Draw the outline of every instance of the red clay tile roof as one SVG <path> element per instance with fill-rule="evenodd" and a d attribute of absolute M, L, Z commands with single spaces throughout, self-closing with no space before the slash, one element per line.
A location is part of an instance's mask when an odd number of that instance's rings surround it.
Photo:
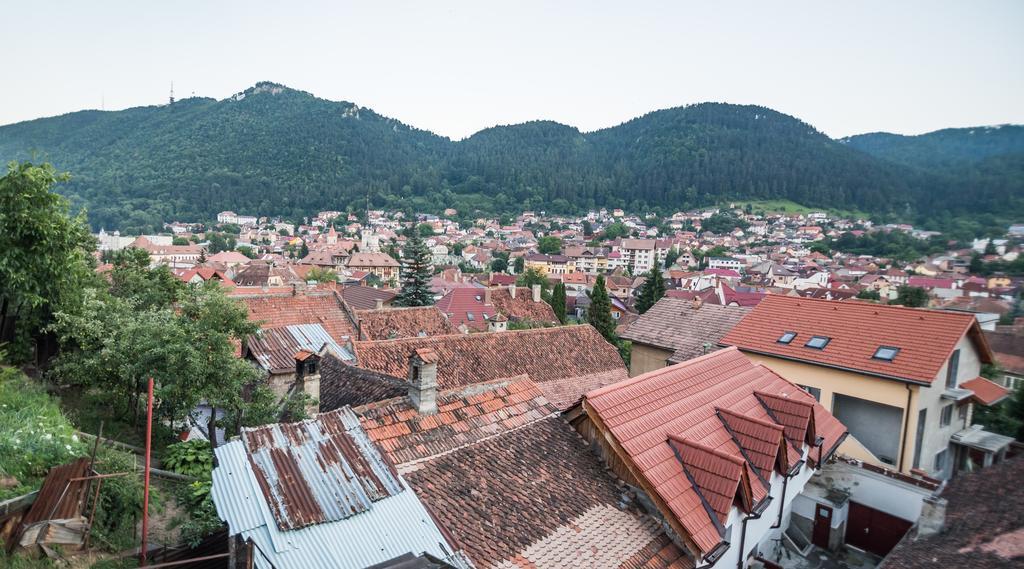
<path fill-rule="evenodd" d="M 668 435 L 668 444 L 672 448 L 691 483 L 707 503 L 707 508 L 715 515 L 720 528 L 726 521 L 744 481 L 744 469 L 745 461 L 741 458 L 706 446 L 696 441 Z"/>
<path fill-rule="evenodd" d="M 729 505 L 738 488 L 754 503 L 765 489 L 757 483 L 744 487 L 737 486 L 745 475 L 749 480 L 757 476 L 752 469 L 768 464 L 761 459 L 749 465 L 741 450 L 741 445 L 750 450 L 767 451 L 761 444 L 778 435 L 774 443 L 779 450 L 776 464 L 783 465 L 792 460 L 783 455 L 782 437 L 786 428 L 767 428 L 765 424 L 778 423 L 756 394 L 769 394 L 814 406 L 815 424 L 828 433 L 822 445 L 826 450 L 834 448 L 845 435 L 845 428 L 808 394 L 762 365 L 756 365 L 734 347 L 620 382 L 587 394 L 584 407 L 588 414 L 595 413 L 627 455 L 624 459 L 632 463 L 643 478 L 648 491 L 656 493 L 671 511 L 665 512 L 703 553 L 711 552 L 722 540 L 719 516 L 725 506 L 720 497 L 729 495 Z M 682 458 L 690 461 L 683 469 L 669 441 L 670 437 L 702 447 L 706 452 L 694 451 Z M 749 470 L 727 468 L 722 460 L 703 457 L 709 452 L 728 456 Z M 719 481 L 694 475 L 693 468 L 723 475 Z M 699 491 L 687 475 L 698 479 Z M 735 417 L 744 417 L 749 420 L 743 423 Z"/>
<path fill-rule="evenodd" d="M 249 319 L 260 323 L 261 328 L 267 329 L 298 324 L 321 324 L 335 341 L 342 345 L 349 339 L 355 339 L 355 330 L 348 314 L 337 295 L 331 291 L 323 293 L 311 293 L 292 296 L 271 296 L 247 297 L 242 299 L 249 311 Z"/>
<path fill-rule="evenodd" d="M 538 387 L 525 376 L 475 385 L 463 389 L 440 392 L 437 399 L 438 413 L 421 416 L 411 405 L 407 396 L 354 408 L 368 434 L 390 457 L 399 466 L 434 457 L 468 445 L 502 432 L 528 424 L 552 415 L 557 410 L 548 403 Z"/>
<path fill-rule="evenodd" d="M 1024 335 L 1013 331 L 984 331 L 985 337 L 993 352 L 996 360 L 1002 368 L 1011 373 L 1024 374 Z"/>
<path fill-rule="evenodd" d="M 532 289 L 525 287 L 517 287 L 515 298 L 512 298 L 509 288 L 497 288 L 492 290 L 491 298 L 497 312 L 507 317 L 514 322 L 519 320 L 555 324 L 559 323 L 557 318 L 549 304 L 543 301 L 533 302 Z"/>
<path fill-rule="evenodd" d="M 479 568 L 576 567 L 667 567 L 692 568 L 692 563 L 674 546 L 669 543 L 655 520 L 633 509 L 621 510 L 618 505 L 623 490 L 574 429 L 558 417 L 548 417 L 516 429 L 511 429 L 424 462 L 404 477 Z"/>
<path fill-rule="evenodd" d="M 436 307 L 432 306 L 425 307 L 391 308 L 376 310 L 356 310 L 357 329 L 361 334 L 361 339 L 368 340 L 381 340 L 412 337 L 424 335 L 429 336 L 455 334 L 459 332 Z"/>
<path fill-rule="evenodd" d="M 987 379 L 980 376 L 965 382 L 962 382 L 959 387 L 970 390 L 974 392 L 973 399 L 979 403 L 988 406 L 993 405 L 1000 402 L 1010 395 L 1010 390 Z"/>
<path fill-rule="evenodd" d="M 959 475 L 952 480 L 942 494 L 947 501 L 944 532 L 915 539 L 915 529 L 911 530 L 878 567 L 882 569 L 916 569 L 924 567 L 949 568 L 998 569 L 1024 566 L 1024 493 L 1024 459 L 1018 457 L 971 473 Z"/>
<path fill-rule="evenodd" d="M 969 333 L 980 353 L 983 362 L 990 362 L 992 357 L 976 320 L 972 314 L 863 303 L 853 303 L 769 295 L 720 340 L 722 344 L 738 346 L 742 350 L 895 379 L 930 384 L 934 379 L 963 335 Z M 901 349 L 891 362 L 872 357 L 880 346 L 891 346 Z M 813 336 L 823 336 L 831 339 L 823 350 L 809 348 L 804 345 Z M 788 345 L 777 341 L 786 332 L 797 332 L 796 337 Z"/>
<path fill-rule="evenodd" d="M 748 313 L 749 309 L 740 307 L 702 304 L 695 310 L 693 301 L 674 298 L 663 298 L 646 312 L 638 317 L 621 336 L 625 339 L 674 352 L 671 357 L 672 362 L 683 361 L 705 354 L 705 343 L 711 344 L 709 351 L 719 349 L 717 343 L 734 325 Z"/>
<path fill-rule="evenodd" d="M 447 316 L 453 325 L 458 326 L 464 325 L 475 331 L 487 331 L 488 320 L 496 314 L 496 307 L 492 304 L 485 303 L 486 294 L 485 289 L 478 287 L 462 287 L 452 289 L 436 302 L 436 307 Z"/>
<path fill-rule="evenodd" d="M 551 402 L 560 408 L 565 408 L 578 400 L 587 390 L 626 378 L 628 374 L 616 349 L 589 325 L 579 325 L 503 332 L 411 338 L 393 340 L 357 342 L 355 346 L 358 365 L 398 378 L 408 378 L 408 358 L 417 348 L 432 348 L 439 356 L 437 374 L 438 388 L 443 390 L 453 389 L 495 379 L 527 375 L 538 385 Z"/>

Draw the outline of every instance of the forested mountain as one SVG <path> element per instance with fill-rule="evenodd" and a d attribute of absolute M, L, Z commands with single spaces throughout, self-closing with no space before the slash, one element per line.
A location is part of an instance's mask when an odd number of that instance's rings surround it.
<path fill-rule="evenodd" d="M 1019 152 L 1020 127 L 1001 127 L 1018 135 L 971 146 L 943 136 L 922 146 L 912 137 L 876 134 L 835 141 L 797 119 L 762 107 L 708 103 L 653 112 L 614 127 L 588 133 L 558 123 L 541 121 L 490 128 L 457 142 L 408 126 L 351 103 L 328 101 L 272 83 L 262 83 L 226 100 L 192 98 L 165 105 L 111 112 L 87 111 L 0 127 L 0 159 L 50 161 L 73 177 L 62 189 L 79 205 L 87 206 L 93 226 L 145 231 L 167 220 L 209 220 L 220 210 L 298 217 L 322 209 L 361 209 L 368 197 L 375 206 L 431 212 L 454 206 L 464 215 L 519 211 L 526 207 L 566 213 L 600 206 L 671 211 L 735 199 L 789 199 L 808 206 L 849 208 L 916 221 L 947 223 L 968 213 L 980 224 L 996 224 L 1024 213 L 1024 160 Z M 956 168 L 929 166 L 930 154 L 954 152 L 972 158 Z M 971 199 L 962 199 L 969 186 Z"/>
<path fill-rule="evenodd" d="M 847 145 L 879 158 L 915 167 L 939 167 L 962 166 L 977 163 L 992 157 L 1024 154 L 1024 125 L 1003 125 L 988 127 L 946 129 L 915 136 L 906 136 L 887 133 L 873 133 L 853 136 L 841 140 Z"/>

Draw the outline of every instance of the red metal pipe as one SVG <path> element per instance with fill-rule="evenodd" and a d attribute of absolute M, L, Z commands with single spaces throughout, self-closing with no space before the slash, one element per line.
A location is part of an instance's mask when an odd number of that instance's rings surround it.
<path fill-rule="evenodd" d="M 144 487 L 142 522 L 142 530 L 140 554 L 140 566 L 146 566 L 148 527 L 148 512 L 150 481 L 151 446 L 152 426 L 153 402 L 154 382 L 152 376 L 148 380 L 147 416 L 145 450 Z"/>

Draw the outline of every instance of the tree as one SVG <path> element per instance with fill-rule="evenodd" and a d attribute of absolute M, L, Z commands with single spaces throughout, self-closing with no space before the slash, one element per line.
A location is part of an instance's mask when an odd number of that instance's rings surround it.
<path fill-rule="evenodd" d="M 407 240 L 404 248 L 400 274 L 401 284 L 400 290 L 394 301 L 397 306 L 426 306 L 434 304 L 434 296 L 429 284 L 432 277 L 431 253 L 419 235 L 414 232 Z"/>
<path fill-rule="evenodd" d="M 525 262 L 525 258 L 522 256 L 517 256 L 514 262 L 514 274 L 521 274 L 524 272 Z"/>
<path fill-rule="evenodd" d="M 665 257 L 663 266 L 667 269 L 674 265 L 676 261 L 681 255 L 678 247 L 672 247 L 668 249 Z"/>
<path fill-rule="evenodd" d="M 172 245 L 177 246 L 186 246 L 190 244 L 188 238 L 176 236 L 172 238 Z"/>
<path fill-rule="evenodd" d="M 306 243 L 304 239 L 303 241 L 300 250 L 299 254 L 299 258 L 305 259 L 310 253 L 310 251 L 307 244 Z"/>
<path fill-rule="evenodd" d="M 496 272 L 503 272 L 507 271 L 508 267 L 508 263 L 507 259 L 499 257 L 495 257 L 491 262 L 490 267 L 491 271 Z"/>
<path fill-rule="evenodd" d="M 605 228 L 603 232 L 605 239 L 612 240 L 618 238 L 627 236 L 629 234 L 629 230 L 625 225 L 620 222 L 617 222 L 610 224 Z"/>
<path fill-rule="evenodd" d="M 96 243 L 89 233 L 84 212 L 71 218 L 67 199 L 51 191 L 53 186 L 68 179 L 67 175 L 59 175 L 49 164 L 37 165 L 26 162 L 9 164 L 7 174 L 0 178 L 0 345 L 6 343 L 7 356 L 15 360 L 23 360 L 29 355 L 32 342 L 52 320 L 54 312 L 82 302 L 82 288 L 96 280 L 91 255 Z"/>
<path fill-rule="evenodd" d="M 530 288 L 535 284 L 541 286 L 542 292 L 547 290 L 550 286 L 550 283 L 545 274 L 535 267 L 532 267 L 519 274 L 516 280 L 516 286 Z"/>
<path fill-rule="evenodd" d="M 880 299 L 880 295 L 879 291 L 871 289 L 866 288 L 858 292 L 856 298 L 861 299 L 879 301 Z"/>
<path fill-rule="evenodd" d="M 420 237 L 426 238 L 435 235 L 435 233 L 432 224 L 424 222 L 418 225 L 416 229 Z"/>
<path fill-rule="evenodd" d="M 557 282 L 554 287 L 551 296 L 551 306 L 560 324 L 565 324 L 567 319 L 566 310 L 566 288 L 564 282 Z"/>
<path fill-rule="evenodd" d="M 928 292 L 923 288 L 910 286 L 900 286 L 898 289 L 898 294 L 896 299 L 890 302 L 890 304 L 902 305 L 909 307 L 927 307 L 929 300 Z"/>
<path fill-rule="evenodd" d="M 310 282 L 316 282 L 320 283 L 333 282 L 337 282 L 337 274 L 333 271 L 331 269 L 319 267 L 314 267 L 306 273 L 305 281 Z"/>
<path fill-rule="evenodd" d="M 613 344 L 617 345 L 617 337 L 615 333 L 615 322 L 611 315 L 611 304 L 609 296 L 605 286 L 605 280 L 603 275 L 598 275 L 592 290 L 589 294 L 591 302 L 587 310 L 587 322 L 600 332 L 604 338 Z"/>
<path fill-rule="evenodd" d="M 583 233 L 585 237 L 589 237 L 593 235 L 593 226 L 589 220 L 583 220 L 582 227 Z"/>
<path fill-rule="evenodd" d="M 110 292 L 113 296 L 131 300 L 135 308 L 143 310 L 167 308 L 178 300 L 185 287 L 184 283 L 174 275 L 165 264 L 150 269 L 150 256 L 144 249 L 129 248 L 115 252 L 112 263 L 114 268 L 110 271 Z"/>
<path fill-rule="evenodd" d="M 1019 440 L 1024 439 L 1024 389 L 1017 389 L 1011 394 L 1010 398 L 992 406 L 980 405 L 975 405 L 972 415 L 972 423 L 984 426 L 986 430 L 1000 434 L 1013 437 Z M 982 367 L 981 375 L 994 381 L 1004 373 L 998 365 L 987 364 Z"/>
<path fill-rule="evenodd" d="M 538 252 L 542 254 L 556 254 L 560 252 L 562 248 L 562 243 L 559 238 L 552 236 L 545 236 L 538 239 Z"/>
<path fill-rule="evenodd" d="M 665 296 L 666 289 L 665 280 L 659 267 L 655 264 L 648 273 L 646 279 L 638 291 L 638 298 L 636 304 L 636 308 L 639 313 L 643 314 L 658 302 L 661 298 Z"/>
<path fill-rule="evenodd" d="M 993 240 L 989 239 L 986 244 L 984 251 L 984 255 L 997 255 L 998 253 L 996 246 Z"/>

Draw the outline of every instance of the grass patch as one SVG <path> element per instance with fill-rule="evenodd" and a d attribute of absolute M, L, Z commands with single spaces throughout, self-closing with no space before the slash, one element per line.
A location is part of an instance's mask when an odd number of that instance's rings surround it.
<path fill-rule="evenodd" d="M 75 433 L 75 428 L 56 402 L 50 397 L 42 387 L 14 368 L 0 367 L 0 476 L 9 478 L 8 483 L 0 488 L 0 500 L 18 496 L 38 489 L 48 470 L 87 453 L 87 447 Z"/>
<path fill-rule="evenodd" d="M 97 434 L 101 420 L 103 424 L 103 437 L 109 439 L 142 448 L 145 446 L 144 416 L 145 410 L 140 410 L 139 425 L 134 424 L 131 413 L 111 405 L 111 396 L 99 389 L 92 388 L 72 387 L 61 392 L 60 404 L 64 411 L 78 429 L 84 433 Z M 163 424 L 154 420 L 152 441 L 154 457 L 158 459 L 162 457 L 165 448 L 178 440 L 173 431 Z"/>
<path fill-rule="evenodd" d="M 867 213 L 854 210 L 848 210 L 833 208 L 820 208 L 808 207 L 790 200 L 777 199 L 779 200 L 732 200 L 722 203 L 719 207 L 727 207 L 731 205 L 744 209 L 749 204 L 753 212 L 763 211 L 767 214 L 806 214 L 814 212 L 825 212 L 831 215 L 848 219 L 867 218 Z"/>

